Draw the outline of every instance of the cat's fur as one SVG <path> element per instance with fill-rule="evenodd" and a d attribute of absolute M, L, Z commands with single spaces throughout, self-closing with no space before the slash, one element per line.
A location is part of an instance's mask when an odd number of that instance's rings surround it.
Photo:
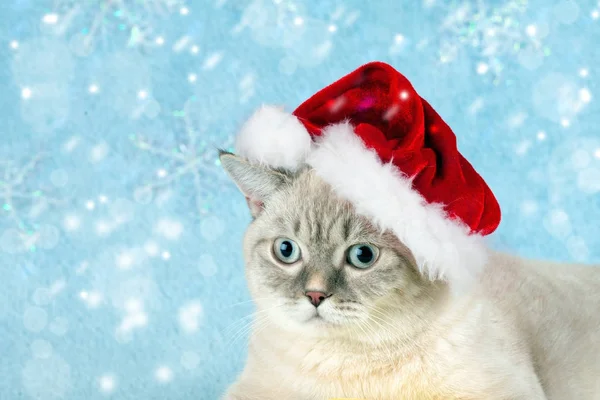
<path fill-rule="evenodd" d="M 344 397 L 377 400 L 420 399 L 586 400 L 600 398 L 600 268 L 527 260 L 490 251 L 489 261 L 476 286 L 467 294 L 455 295 L 444 282 L 432 282 L 418 274 L 409 250 L 389 232 L 382 232 L 362 217 L 309 169 L 292 174 L 249 164 L 234 155 L 223 153 L 221 159 L 223 166 L 247 197 L 254 219 L 245 235 L 244 250 L 248 285 L 258 310 L 250 340 L 247 364 L 242 374 L 224 397 L 231 400 L 321 400 Z M 358 270 L 345 263 L 345 250 L 355 243 L 372 243 L 380 249 L 378 261 L 369 270 Z M 290 238 L 300 245 L 303 259 L 294 266 L 281 265 L 272 254 L 273 241 L 279 237 Z M 303 293 L 307 289 L 333 292 L 318 309 L 322 319 L 310 319 L 316 311 Z M 356 190 L 369 190 L 369 182 L 356 182 Z"/>

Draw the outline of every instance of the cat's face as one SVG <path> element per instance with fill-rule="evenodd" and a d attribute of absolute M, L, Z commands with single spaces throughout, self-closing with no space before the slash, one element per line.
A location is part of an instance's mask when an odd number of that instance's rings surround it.
<path fill-rule="evenodd" d="M 258 317 L 292 330 L 303 330 L 318 334 L 327 334 L 369 329 L 381 323 L 389 313 L 406 311 L 415 306 L 424 294 L 429 283 L 424 281 L 415 270 L 410 252 L 390 232 L 381 232 L 364 218 L 356 214 L 349 203 L 338 198 L 329 186 L 308 169 L 293 176 L 246 164 L 232 167 L 231 162 L 244 163 L 230 154 L 231 160 L 222 160 L 225 167 L 246 195 L 255 218 L 245 236 L 244 249 L 246 264 L 246 274 L 250 290 L 259 310 Z M 368 186 L 357 182 L 357 190 L 368 190 Z"/>

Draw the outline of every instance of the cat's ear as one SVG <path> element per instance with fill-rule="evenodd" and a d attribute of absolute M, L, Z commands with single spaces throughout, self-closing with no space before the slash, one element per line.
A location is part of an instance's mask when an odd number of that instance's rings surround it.
<path fill-rule="evenodd" d="M 228 152 L 220 151 L 219 158 L 222 166 L 240 190 L 245 196 L 253 218 L 257 217 L 263 209 L 264 204 L 268 199 L 271 196 L 284 185 L 289 182 L 289 177 L 280 172 L 264 166 L 250 163 L 243 158 Z"/>

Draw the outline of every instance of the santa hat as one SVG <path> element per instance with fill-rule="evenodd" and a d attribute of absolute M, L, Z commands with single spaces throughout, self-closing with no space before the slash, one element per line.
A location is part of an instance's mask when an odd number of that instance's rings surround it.
<path fill-rule="evenodd" d="M 243 126 L 237 138 L 236 152 L 249 160 L 278 168 L 293 170 L 307 164 L 342 197 L 353 204 L 357 213 L 365 216 L 383 229 L 389 229 L 410 249 L 422 274 L 430 279 L 448 281 L 455 289 L 473 282 L 485 264 L 487 252 L 482 237 L 493 232 L 500 223 L 500 208 L 491 190 L 471 165 L 458 151 L 454 133 L 430 105 L 418 95 L 408 80 L 391 66 L 380 62 L 372 62 L 361 67 L 313 95 L 290 114 L 277 107 L 263 106 Z"/>

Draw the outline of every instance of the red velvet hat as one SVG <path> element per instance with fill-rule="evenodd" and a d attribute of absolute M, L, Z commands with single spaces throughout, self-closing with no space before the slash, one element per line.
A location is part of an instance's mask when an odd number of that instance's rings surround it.
<path fill-rule="evenodd" d="M 408 80 L 391 66 L 380 62 L 373 62 L 363 66 L 323 89 L 304 102 L 291 114 L 273 106 L 263 106 L 245 123 L 237 138 L 237 153 L 251 161 L 293 170 L 307 164 L 314 168 L 317 174 L 332 186 L 339 196 L 351 202 L 359 213 L 367 217 L 382 228 L 391 230 L 413 253 L 422 274 L 432 279 L 445 280 L 456 287 L 470 283 L 485 264 L 487 251 L 480 238 L 495 231 L 500 221 L 500 208 L 491 190 L 467 160 L 458 152 L 454 133 L 429 104 L 418 95 Z"/>

